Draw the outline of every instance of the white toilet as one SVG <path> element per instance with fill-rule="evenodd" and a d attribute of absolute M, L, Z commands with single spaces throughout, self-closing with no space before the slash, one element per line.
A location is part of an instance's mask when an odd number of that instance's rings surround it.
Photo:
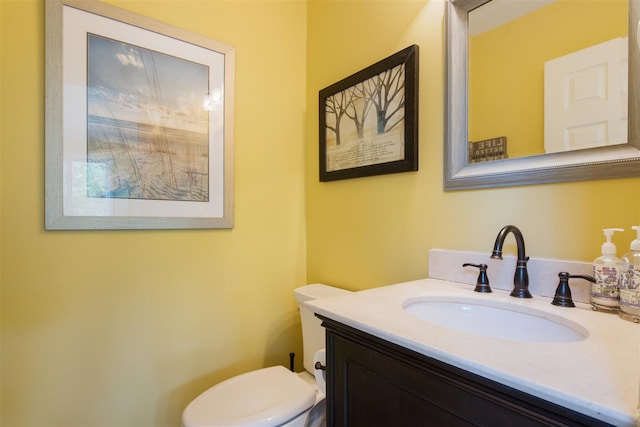
<path fill-rule="evenodd" d="M 274 366 L 238 375 L 214 386 L 204 392 L 191 402 L 183 412 L 182 421 L 184 427 L 242 426 L 269 427 L 319 427 L 325 425 L 325 394 L 324 371 L 315 371 L 314 365 L 317 359 L 324 365 L 325 332 L 320 320 L 316 318 L 313 312 L 302 305 L 303 301 L 342 294 L 350 291 L 319 284 L 314 284 L 301 287 L 294 290 L 295 297 L 298 302 L 302 322 L 304 371 L 297 374 L 282 366 Z"/>

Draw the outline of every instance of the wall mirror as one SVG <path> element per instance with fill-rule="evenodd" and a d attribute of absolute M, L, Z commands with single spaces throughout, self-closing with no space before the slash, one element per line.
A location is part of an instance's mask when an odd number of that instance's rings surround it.
<path fill-rule="evenodd" d="M 455 190 L 640 176 L 640 127 L 637 118 L 640 111 L 639 80 L 638 24 L 640 17 L 640 0 L 616 0 L 585 2 L 562 0 L 448 0 L 446 7 L 446 59 L 444 190 Z M 603 11 L 587 11 L 586 4 L 603 7 L 617 20 L 596 31 L 592 24 L 580 24 L 588 29 L 586 37 L 568 28 L 566 20 L 562 23 L 562 14 L 569 13 L 573 22 L 582 14 L 602 21 Z M 583 104 L 595 98 L 607 98 L 614 111 L 600 109 L 600 114 L 615 119 L 610 121 L 587 113 Z M 602 68 L 601 63 L 580 65 L 581 58 L 595 59 L 598 48 L 603 53 L 622 52 Z M 493 10 L 500 3 L 521 6 L 536 5 L 528 10 L 518 12 Z M 566 43 L 560 43 L 549 27 L 555 20 L 565 35 Z M 543 34 L 552 40 L 552 48 L 541 49 Z M 482 15 L 493 17 L 504 16 L 502 21 L 486 23 Z M 569 100 L 573 100 L 579 109 L 566 113 Z M 528 37 L 522 23 L 529 25 L 532 31 Z M 576 117 L 589 123 L 571 123 Z M 543 19 L 544 26 L 536 25 L 535 19 Z M 601 38 L 587 41 L 601 33 Z M 576 51 L 568 48 L 573 42 Z M 566 121 L 557 124 L 558 117 Z"/>

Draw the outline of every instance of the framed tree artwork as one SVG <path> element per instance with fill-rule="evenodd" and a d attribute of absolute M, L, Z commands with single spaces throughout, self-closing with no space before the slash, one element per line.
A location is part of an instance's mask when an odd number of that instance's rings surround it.
<path fill-rule="evenodd" d="M 324 89 L 319 92 L 319 141 L 320 181 L 328 181 L 418 170 L 418 45 L 413 45 L 360 71 Z"/>

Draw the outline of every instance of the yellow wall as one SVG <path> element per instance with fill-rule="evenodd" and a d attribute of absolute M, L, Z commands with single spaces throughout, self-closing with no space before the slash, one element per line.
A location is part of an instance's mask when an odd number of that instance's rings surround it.
<path fill-rule="evenodd" d="M 354 289 L 361 289 L 425 277 L 428 273 L 427 250 L 435 247 L 489 252 L 499 229 L 506 224 L 516 224 L 524 232 L 529 256 L 565 258 L 590 261 L 598 256 L 603 237 L 600 229 L 611 226 L 625 227 L 628 231 L 614 238 L 620 251 L 627 250 L 633 235 L 629 227 L 640 222 L 640 179 L 631 179 L 453 192 L 442 192 L 443 120 L 443 29 L 444 1 L 406 1 L 369 2 L 347 1 L 310 1 L 309 6 L 308 37 L 307 124 L 307 268 L 309 281 L 321 281 Z M 323 183 L 318 182 L 317 125 L 317 94 L 319 90 L 413 43 L 420 45 L 419 144 L 420 171 Z"/>
<path fill-rule="evenodd" d="M 544 153 L 544 62 L 617 37 L 627 36 L 627 0 L 618 0 L 581 2 L 578 7 L 574 0 L 561 0 L 473 38 L 470 44 L 470 64 L 469 133 L 471 141 L 478 141 L 506 135 L 508 142 L 508 154 L 509 158 L 540 154 Z"/>
<path fill-rule="evenodd" d="M 304 153 L 306 2 L 168 0 L 164 1 L 112 1 L 120 6 L 236 46 L 236 169 L 235 226 L 234 230 L 44 232 L 44 0 L 2 0 L 0 14 L 2 93 L 0 233 L 4 250 L 0 260 L 2 296 L 2 399 L 0 426 L 78 426 L 139 427 L 180 425 L 180 414 L 188 402 L 210 385 L 237 373 L 271 364 L 288 364 L 290 350 L 301 355 L 300 325 L 292 290 L 305 282 Z"/>
<path fill-rule="evenodd" d="M 113 3 L 236 46 L 236 227 L 230 231 L 197 230 L 189 231 L 44 232 L 43 0 L 0 1 L 2 120 L 0 150 L 0 259 L 2 334 L 2 426 L 177 426 L 184 405 L 209 385 L 242 371 L 273 363 L 286 364 L 292 347 L 300 355 L 299 325 L 291 290 L 304 282 L 320 281 L 357 290 L 427 276 L 427 250 L 433 247 L 489 251 L 499 227 L 511 222 L 522 228 L 530 255 L 588 260 L 598 255 L 602 227 L 640 224 L 639 179 L 446 193 L 442 192 L 443 90 L 443 1 L 272 1 L 160 0 Z M 317 93 L 320 89 L 413 43 L 420 44 L 420 172 L 318 183 Z M 615 239 L 626 244 L 633 237 L 629 231 Z"/>

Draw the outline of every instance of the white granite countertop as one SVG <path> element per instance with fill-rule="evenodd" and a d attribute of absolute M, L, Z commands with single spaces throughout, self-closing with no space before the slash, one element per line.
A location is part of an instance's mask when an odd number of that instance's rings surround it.
<path fill-rule="evenodd" d="M 415 281 L 305 302 L 314 312 L 383 339 L 538 397 L 617 426 L 639 426 L 640 380 L 640 325 L 620 319 L 618 315 L 593 311 L 589 305 L 578 303 L 576 308 L 564 308 L 553 306 L 550 298 L 535 296 L 531 299 L 511 298 L 506 291 L 496 290 L 489 294 L 475 293 L 469 285 L 435 279 L 424 279 Z M 408 301 L 435 296 L 497 301 L 542 311 L 576 322 L 588 330 L 588 337 L 580 341 L 559 343 L 521 342 L 466 333 L 428 323 L 406 312 L 404 308 Z"/>

